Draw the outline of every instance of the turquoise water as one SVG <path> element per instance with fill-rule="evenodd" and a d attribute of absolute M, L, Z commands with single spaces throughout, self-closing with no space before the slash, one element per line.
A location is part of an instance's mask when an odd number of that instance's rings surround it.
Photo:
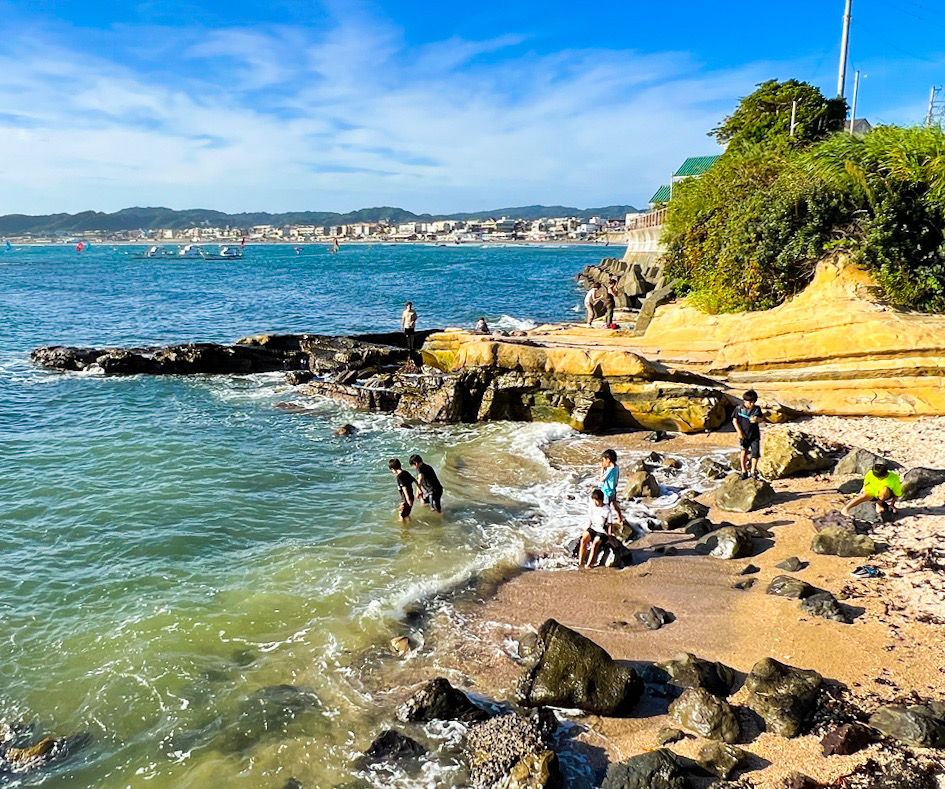
<path fill-rule="evenodd" d="M 0 250 L 0 362 L 3 549 L 0 553 L 0 603 L 5 627 L 0 645 L 0 720 L 33 722 L 36 735 L 90 733 L 88 745 L 44 771 L 14 777 L 14 781 L 56 787 L 281 787 L 291 775 L 308 787 L 330 787 L 349 778 L 346 765 L 378 721 L 369 681 L 354 667 L 356 657 L 384 646 L 405 606 L 491 566 L 521 562 L 530 548 L 561 537 L 567 520 L 556 506 L 573 480 L 547 464 L 539 446 L 569 432 L 551 425 L 401 426 L 399 419 L 356 413 L 330 401 L 301 399 L 278 374 L 241 377 L 119 378 L 46 372 L 31 365 L 27 355 L 34 346 L 166 344 L 189 340 L 229 341 L 262 331 L 340 333 L 396 329 L 404 301 L 414 301 L 422 328 L 473 324 L 481 314 L 498 327 L 574 319 L 582 296 L 573 276 L 605 251 L 599 248 L 346 247 L 337 256 L 320 247 L 251 247 L 242 261 L 141 260 L 122 249 L 95 247 L 78 255 L 71 247 Z M 392 514 L 397 494 L 385 460 L 419 451 L 439 471 L 447 490 L 442 519 L 422 509 L 407 529 Z M 245 707 L 255 692 L 281 683 L 302 688 L 297 716 L 260 726 Z M 360 428 L 355 437 L 339 438 L 332 431 L 346 421 Z"/>

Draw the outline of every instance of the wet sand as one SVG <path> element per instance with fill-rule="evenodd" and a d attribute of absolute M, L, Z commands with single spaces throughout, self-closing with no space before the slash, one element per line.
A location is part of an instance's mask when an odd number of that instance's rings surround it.
<path fill-rule="evenodd" d="M 752 523 L 771 529 L 772 540 L 757 540 L 752 559 L 728 561 L 695 554 L 692 539 L 682 532 L 656 532 L 633 543 L 636 565 L 624 570 L 563 568 L 528 571 L 499 586 L 495 593 L 437 616 L 429 630 L 430 648 L 458 685 L 497 699 L 511 698 L 522 669 L 516 658 L 516 641 L 551 617 L 593 639 L 618 660 L 644 663 L 667 660 L 683 650 L 732 666 L 744 677 L 756 661 L 769 656 L 797 667 L 817 669 L 827 680 L 847 686 L 846 697 L 865 712 L 914 691 L 927 698 L 945 701 L 945 572 L 935 561 L 945 533 L 941 488 L 922 500 L 905 504 L 900 521 L 877 529 L 873 538 L 887 543 L 886 551 L 868 560 L 817 555 L 810 550 L 814 516 L 838 509 L 847 498 L 836 492 L 836 480 L 828 474 L 774 482 L 777 500 L 763 511 L 746 514 L 723 512 L 712 506 L 709 516 L 713 522 Z M 773 789 L 794 769 L 825 782 L 835 780 L 871 757 L 882 758 L 881 745 L 850 756 L 822 757 L 819 733 L 790 740 L 758 731 L 744 710 L 747 732 L 740 745 L 753 756 L 746 777 L 758 787 Z M 574 745 L 598 766 L 656 748 L 658 728 L 673 723 L 666 714 L 667 702 L 647 699 L 630 720 L 568 715 L 585 728 Z M 560 441 L 549 449 L 550 461 L 584 459 L 589 465 L 607 445 L 623 452 L 654 449 L 665 455 L 691 458 L 732 448 L 734 435 L 718 434 L 677 437 L 654 445 L 643 442 L 639 434 Z M 809 564 L 794 575 L 837 596 L 855 619 L 850 625 L 808 616 L 800 610 L 798 601 L 764 594 L 772 577 L 785 573 L 774 565 L 792 555 Z M 945 447 L 945 423 L 874 421 L 869 433 L 874 437 L 888 430 L 899 448 Z M 655 632 L 644 629 L 633 614 L 654 605 L 672 612 L 677 620 Z M 883 569 L 885 577 L 867 580 L 851 577 L 850 571 L 866 561 Z M 694 757 L 704 741 L 692 736 L 670 747 L 683 756 Z M 820 435 L 839 438 L 842 431 L 829 423 L 812 425 Z M 749 577 L 756 580 L 750 590 L 737 590 L 732 584 Z M 654 547 L 676 545 L 677 556 L 658 555 Z M 919 461 L 906 465 L 931 465 L 928 452 L 921 452 Z M 754 575 L 740 575 L 749 563 L 761 568 Z M 745 702 L 742 689 L 729 700 L 736 704 Z M 698 499 L 713 506 L 711 491 Z M 414 667 L 423 673 L 423 661 Z"/>

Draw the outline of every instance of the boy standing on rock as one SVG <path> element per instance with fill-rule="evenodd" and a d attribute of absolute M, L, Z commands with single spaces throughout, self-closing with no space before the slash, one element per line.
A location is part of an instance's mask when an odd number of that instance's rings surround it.
<path fill-rule="evenodd" d="M 874 501 L 877 514 L 881 516 L 885 513 L 896 513 L 896 503 L 902 496 L 901 482 L 898 474 L 889 470 L 887 464 L 882 462 L 876 462 L 864 478 L 862 493 L 842 508 L 841 513 L 848 517 L 852 508 L 867 501 Z"/>
<path fill-rule="evenodd" d="M 415 329 L 418 316 L 413 307 L 412 302 L 407 302 L 405 309 L 402 314 L 401 319 L 402 329 L 404 333 L 408 351 L 412 353 L 415 349 Z"/>
<path fill-rule="evenodd" d="M 733 420 L 733 424 L 739 437 L 741 451 L 740 462 L 742 480 L 749 477 L 748 460 L 751 456 L 751 476 L 755 479 L 759 479 L 758 466 L 760 455 L 761 436 L 760 431 L 760 423 L 766 420 L 762 411 L 757 404 L 757 393 L 753 390 L 747 390 L 743 396 L 743 403 L 736 408 Z"/>
<path fill-rule="evenodd" d="M 403 469 L 400 460 L 395 458 L 389 460 L 388 465 L 391 473 L 395 475 L 401 500 L 397 512 L 399 518 L 402 524 L 408 519 L 414 503 L 414 499 L 413 486 L 417 483 L 413 476 Z"/>

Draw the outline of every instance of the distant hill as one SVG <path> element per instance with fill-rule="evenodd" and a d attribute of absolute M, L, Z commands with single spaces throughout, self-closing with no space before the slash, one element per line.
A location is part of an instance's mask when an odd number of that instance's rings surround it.
<path fill-rule="evenodd" d="M 311 225 L 320 226 L 387 221 L 393 224 L 414 221 L 432 221 L 442 219 L 464 220 L 506 217 L 516 219 L 531 220 L 543 217 L 570 216 L 585 218 L 600 216 L 606 219 L 622 219 L 626 213 L 636 211 L 631 205 L 581 209 L 572 207 L 535 205 L 447 215 L 416 214 L 397 207 L 381 207 L 365 208 L 345 214 L 330 212 L 247 213 L 229 214 L 206 209 L 174 210 L 162 207 L 128 208 L 112 213 L 88 211 L 75 214 L 56 214 L 41 216 L 14 214 L 0 216 L 0 235 L 33 235 L 72 234 L 90 231 L 126 231 L 168 228 L 177 230 L 200 226 L 249 228 L 255 225 Z"/>

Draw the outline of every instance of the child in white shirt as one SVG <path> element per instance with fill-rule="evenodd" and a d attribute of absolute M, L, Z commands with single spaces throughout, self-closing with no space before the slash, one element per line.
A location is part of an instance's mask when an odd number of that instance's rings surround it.
<path fill-rule="evenodd" d="M 604 544 L 613 532 L 613 524 L 619 520 L 611 504 L 605 501 L 604 493 L 596 487 L 591 493 L 588 509 L 588 526 L 581 539 L 579 553 L 579 565 L 583 567 L 590 567 L 594 565 Z"/>

